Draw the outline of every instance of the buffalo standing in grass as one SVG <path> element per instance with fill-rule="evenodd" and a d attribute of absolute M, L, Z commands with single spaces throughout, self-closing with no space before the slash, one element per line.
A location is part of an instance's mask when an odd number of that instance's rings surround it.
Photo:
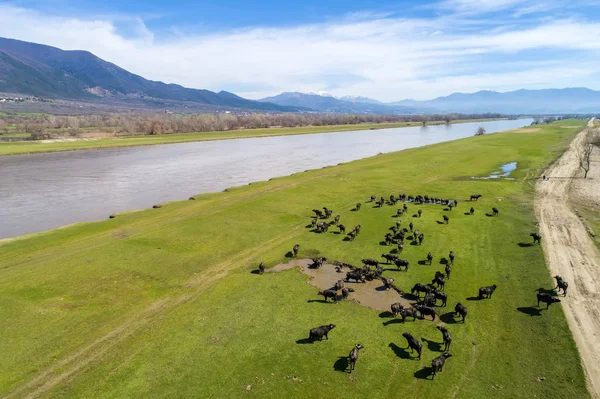
<path fill-rule="evenodd" d="M 481 299 L 486 298 L 491 299 L 492 296 L 497 286 L 496 284 L 493 285 L 479 288 L 479 293 L 478 297 Z"/>
<path fill-rule="evenodd" d="M 309 339 L 312 344 L 315 339 L 322 340 L 323 335 L 328 341 L 328 333 L 337 326 L 333 325 L 335 324 L 331 324 L 329 325 L 325 325 L 311 329 L 309 333 Z"/>
<path fill-rule="evenodd" d="M 475 211 L 476 210 L 472 207 L 471 206 L 469 213 L 471 216 L 474 215 Z"/>
<path fill-rule="evenodd" d="M 494 217 L 495 216 L 497 217 L 499 214 L 499 210 L 497 208 L 493 207 L 492 209 L 492 213 Z"/>
<path fill-rule="evenodd" d="M 433 359 L 431 365 L 432 363 L 432 379 L 434 379 L 437 372 L 442 372 L 446 359 L 452 356 L 449 352 L 444 352 L 439 356 Z"/>
<path fill-rule="evenodd" d="M 540 234 L 536 233 L 531 233 L 530 236 L 531 236 L 533 240 L 533 244 L 537 243 L 540 244 L 541 244 L 541 240 L 542 238 Z"/>
<path fill-rule="evenodd" d="M 261 262 L 258 267 L 258 271 L 261 276 L 264 273 L 265 269 L 265 264 L 262 262 Z"/>
<path fill-rule="evenodd" d="M 293 250 L 293 255 L 295 258 L 298 254 L 299 250 L 300 247 L 299 244 L 295 244 L 297 245 L 294 245 Z"/>
<path fill-rule="evenodd" d="M 388 264 L 396 261 L 397 259 L 398 261 L 398 256 L 393 254 L 381 254 L 382 258 L 386 259 L 386 263 L 388 263 Z"/>
<path fill-rule="evenodd" d="M 346 230 L 346 228 L 343 224 L 339 224 L 338 226 L 340 234 L 345 234 Z"/>
<path fill-rule="evenodd" d="M 445 224 L 449 224 L 449 217 L 447 215 L 443 215 L 443 221 Z"/>
<path fill-rule="evenodd" d="M 480 194 L 474 194 L 470 196 L 470 201 L 476 200 L 476 201 L 483 196 Z"/>
<path fill-rule="evenodd" d="M 399 271 L 403 266 L 405 269 L 405 271 L 408 271 L 409 265 L 409 261 L 407 260 L 398 259 L 394 260 L 394 262 Z"/>
<path fill-rule="evenodd" d="M 429 286 L 417 283 L 418 284 L 415 284 L 411 290 L 411 294 L 413 295 L 417 294 L 418 298 L 419 297 L 421 292 L 427 294 L 428 294 L 433 291 L 433 288 L 429 287 Z"/>
<path fill-rule="evenodd" d="M 420 313 L 422 318 L 427 315 L 432 317 L 432 322 L 435 321 L 436 317 L 436 313 L 434 308 L 428 306 L 420 305 L 414 305 L 415 309 Z"/>
<path fill-rule="evenodd" d="M 426 295 L 420 304 L 421 305 L 429 307 L 431 307 L 435 306 L 436 302 L 435 295 L 434 297 L 433 293 L 430 293 Z"/>
<path fill-rule="evenodd" d="M 546 309 L 548 309 L 551 304 L 561 302 L 560 299 L 552 297 L 550 294 L 543 292 L 537 294 L 537 301 L 538 299 L 537 307 L 539 307 L 540 303 L 541 302 L 542 302 L 546 303 L 547 307 Z"/>
<path fill-rule="evenodd" d="M 437 288 L 443 290 L 445 287 L 445 278 L 442 276 L 444 275 L 438 274 L 440 275 L 436 275 L 434 279 L 432 281 L 432 285 L 435 284 L 439 287 Z"/>
<path fill-rule="evenodd" d="M 361 262 L 366 266 L 373 266 L 377 267 L 379 265 L 379 261 L 378 261 L 374 259 L 366 258 L 367 259 L 362 259 Z"/>
<path fill-rule="evenodd" d="M 360 350 L 364 348 L 364 346 L 360 344 L 358 344 L 350 351 L 349 356 L 349 361 L 350 371 L 354 370 L 355 369 L 355 365 L 358 359 L 359 351 Z"/>
<path fill-rule="evenodd" d="M 455 257 L 455 253 L 452 251 L 450 251 L 449 256 L 450 264 L 454 264 Z"/>
<path fill-rule="evenodd" d="M 438 290 L 434 290 L 433 293 L 436 302 L 439 298 L 442 302 L 441 306 L 444 307 L 447 305 L 447 294 L 443 292 Z"/>
<path fill-rule="evenodd" d="M 452 341 L 452 337 L 450 333 L 445 326 L 440 325 L 436 327 L 443 335 L 444 351 L 448 351 L 450 347 Z"/>
<path fill-rule="evenodd" d="M 385 237 L 385 241 L 388 246 L 393 244 L 394 243 L 393 239 L 393 235 L 391 233 L 387 233 Z"/>
<path fill-rule="evenodd" d="M 318 292 L 318 295 L 322 295 L 324 298 L 325 302 L 327 302 L 327 298 L 331 298 L 334 303 L 337 303 L 337 292 L 333 290 L 324 290 Z"/>
<path fill-rule="evenodd" d="M 422 343 L 412 336 L 413 335 L 407 332 L 405 332 L 401 335 L 407 340 L 408 346 L 411 350 L 411 353 L 417 352 L 419 361 L 421 359 L 422 349 Z"/>
<path fill-rule="evenodd" d="M 415 308 L 413 307 L 409 308 L 405 308 L 400 310 L 399 313 L 402 318 L 402 321 L 405 322 L 406 318 L 412 316 L 414 321 L 416 320 L 417 312 Z"/>
<path fill-rule="evenodd" d="M 462 317 L 462 321 L 464 324 L 467 314 L 467 308 L 463 305 L 461 303 L 457 303 L 457 304 L 455 307 L 455 313 L 456 315 L 460 315 Z"/>
<path fill-rule="evenodd" d="M 431 265 L 434 257 L 432 253 L 430 251 L 427 255 L 427 260 L 429 264 L 430 265 Z"/>
<path fill-rule="evenodd" d="M 445 268 L 446 277 L 449 281 L 451 273 L 452 272 L 452 268 L 451 264 L 447 264 L 446 263 Z"/>

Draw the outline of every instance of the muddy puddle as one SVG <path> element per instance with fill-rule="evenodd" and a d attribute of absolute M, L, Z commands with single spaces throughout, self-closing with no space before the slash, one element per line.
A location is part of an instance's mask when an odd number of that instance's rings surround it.
<path fill-rule="evenodd" d="M 515 178 L 509 177 L 512 172 L 517 169 L 517 162 L 510 162 L 500 166 L 500 170 L 492 172 L 489 176 L 483 177 L 471 177 L 471 179 L 481 180 L 496 179 L 502 178 L 506 180 L 513 180 Z"/>
<path fill-rule="evenodd" d="M 409 308 L 414 303 L 402 297 L 399 293 L 392 289 L 386 290 L 381 280 L 374 280 L 364 283 L 348 282 L 344 282 L 346 287 L 356 290 L 350 293 L 348 300 L 352 300 L 362 305 L 378 311 L 389 311 L 392 303 L 400 303 Z M 298 267 L 302 272 L 310 277 L 309 283 L 320 290 L 331 289 L 338 280 L 345 280 L 347 269 L 342 272 L 337 272 L 336 267 L 332 264 L 326 263 L 319 269 L 309 268 L 312 263 L 311 259 L 297 259 L 286 263 L 279 264 L 265 272 L 279 272 L 292 269 Z M 323 296 L 317 296 L 315 291 L 315 300 L 322 300 Z M 342 300 L 341 292 L 338 292 L 338 300 Z"/>

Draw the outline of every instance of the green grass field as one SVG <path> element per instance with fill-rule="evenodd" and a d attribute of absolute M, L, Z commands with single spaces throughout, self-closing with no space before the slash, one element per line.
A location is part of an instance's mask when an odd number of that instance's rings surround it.
<path fill-rule="evenodd" d="M 156 135 L 122 136 L 124 137 L 45 143 L 37 141 L 5 143 L 0 143 L 0 155 L 14 155 L 32 153 L 79 150 L 137 146 L 216 140 L 293 135 L 364 130 L 416 126 L 420 127 L 421 123 L 413 122 L 399 122 L 397 123 L 365 124 L 317 126 L 286 128 L 245 129 L 239 130 Z M 461 123 L 483 121 L 490 120 L 458 120 L 451 123 Z M 430 121 L 427 125 L 434 125 L 445 124 L 445 121 Z"/>
<path fill-rule="evenodd" d="M 116 219 L 77 225 L 0 243 L 0 396 L 136 398 L 161 397 L 389 397 L 430 398 L 434 397 L 589 398 L 577 351 L 560 305 L 537 311 L 534 289 L 554 286 L 539 246 L 519 247 L 536 228 L 533 212 L 534 180 L 543 168 L 562 153 L 579 128 L 560 128 L 582 122 L 563 121 L 530 133 L 499 133 L 407 150 L 200 196 L 196 200 L 168 203 L 161 208 L 117 215 Z M 262 260 L 270 267 L 282 261 L 295 243 L 301 244 L 300 255 L 318 254 L 356 264 L 364 257 L 375 257 L 391 249 L 379 243 L 394 221 L 395 207 L 374 208 L 365 200 L 372 194 L 388 196 L 402 192 L 456 198 L 461 202 L 451 213 L 436 205 L 424 205 L 422 219 L 411 219 L 418 206 L 410 205 L 404 224 L 411 220 L 427 236 L 422 247 L 406 245 L 403 257 L 411 261 L 410 272 L 385 271 L 405 291 L 417 282 L 428 283 L 442 266 L 438 260 L 454 249 L 457 257 L 452 276 L 446 285 L 448 308 L 438 308 L 442 315 L 460 301 L 470 309 L 466 323 L 448 324 L 454 339 L 444 371 L 433 381 L 425 379 L 424 369 L 436 355 L 441 335 L 429 319 L 383 325 L 390 319 L 351 301 L 338 304 L 315 302 L 317 291 L 297 269 L 260 276 L 249 273 Z M 312 234 L 306 227 L 314 207 L 331 207 L 347 227 L 362 224 L 362 232 L 354 242 L 344 242 L 339 234 Z M 408 359 L 403 331 L 428 339 L 421 361 Z M 471 176 L 485 176 L 511 160 L 519 162 L 513 180 L 472 180 Z M 312 327 L 330 323 L 337 324 L 328 341 L 298 345 Z M 335 370 L 358 341 L 365 346 L 353 374 Z M 492 300 L 469 300 L 480 286 L 500 284 Z M 417 264 L 430 250 L 437 256 L 432 267 Z M 494 205 L 501 210 L 498 218 L 484 216 Z M 474 192 L 484 196 L 472 204 L 465 200 Z M 450 225 L 437 224 L 444 214 L 450 215 Z M 349 211 L 358 200 L 364 203 L 360 212 Z M 464 215 L 473 204 L 476 216 Z"/>

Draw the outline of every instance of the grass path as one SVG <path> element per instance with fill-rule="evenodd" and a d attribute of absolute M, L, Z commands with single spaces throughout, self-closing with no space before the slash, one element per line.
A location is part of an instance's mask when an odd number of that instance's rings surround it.
<path fill-rule="evenodd" d="M 540 312 L 535 306 L 535 288 L 552 285 L 540 247 L 519 247 L 534 227 L 532 177 L 561 154 L 578 130 L 554 124 L 532 133 L 498 133 L 393 153 L 201 196 L 194 201 L 170 202 L 161 208 L 117 215 L 116 219 L 78 225 L 0 243 L 0 396 L 9 397 L 238 397 L 250 395 L 269 397 L 343 396 L 468 397 L 587 397 L 585 382 L 577 351 L 560 305 Z M 423 378 L 442 338 L 431 321 L 388 323 L 389 317 L 349 301 L 336 305 L 317 302 L 316 290 L 306 282 L 306 276 L 295 270 L 258 276 L 247 273 L 262 260 L 270 267 L 282 261 L 295 242 L 301 244 L 301 256 L 319 254 L 357 264 L 363 257 L 375 257 L 390 249 L 378 243 L 394 220 L 395 208 L 372 209 L 364 197 L 401 192 L 457 197 L 462 202 L 451 214 L 439 206 L 425 205 L 422 219 L 402 218 L 404 224 L 411 220 L 427 235 L 422 247 L 407 245 L 403 256 L 412 263 L 409 273 L 386 271 L 405 290 L 417 282 L 429 282 L 441 259 L 451 248 L 457 253 L 457 263 L 447 287 L 448 309 L 437 309 L 454 336 L 451 359 L 434 382 Z M 360 237 L 350 244 L 334 233 L 319 235 L 304 229 L 313 207 L 332 207 L 346 226 L 363 225 Z M 326 323 L 337 324 L 329 340 L 306 346 L 295 342 L 306 337 L 309 328 Z M 404 330 L 428 339 L 422 361 L 411 359 L 401 334 Z M 513 180 L 473 180 L 470 176 L 484 176 L 510 160 L 519 162 Z M 359 341 L 365 346 L 354 374 L 340 372 L 348 352 Z M 454 324 L 448 313 L 459 299 L 470 309 L 467 324 Z M 491 301 L 471 301 L 479 286 L 499 283 L 499 288 Z M 465 201 L 474 191 L 483 194 L 473 218 L 464 214 L 471 205 Z M 418 265 L 429 250 L 437 256 L 433 266 Z M 485 217 L 492 205 L 501 208 L 500 218 Z M 452 219 L 448 226 L 437 224 L 444 213 Z M 349 212 L 356 201 L 363 201 L 361 212 Z"/>
<path fill-rule="evenodd" d="M 381 123 L 320 126 L 312 126 L 288 128 L 242 129 L 238 130 L 157 135 L 155 136 L 145 135 L 86 140 L 47 142 L 34 141 L 6 143 L 0 143 L 0 155 L 14 155 L 34 153 L 96 149 L 179 143 L 201 141 L 221 140 L 245 138 L 267 137 L 350 131 L 417 126 L 422 124 L 418 122 L 398 122 L 396 123 Z M 456 120 L 451 123 L 462 123 L 497 120 L 499 119 L 481 119 L 477 120 Z M 431 121 L 428 125 L 436 125 L 445 124 L 445 121 Z"/>

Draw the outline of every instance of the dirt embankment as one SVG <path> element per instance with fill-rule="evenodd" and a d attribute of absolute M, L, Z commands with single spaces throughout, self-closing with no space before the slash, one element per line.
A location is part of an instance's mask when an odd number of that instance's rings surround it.
<path fill-rule="evenodd" d="M 593 179 L 582 183 L 579 178 L 579 163 L 576 150 L 584 143 L 586 132 L 585 130 L 575 138 L 570 147 L 557 162 L 544 173 L 550 180 L 540 180 L 536 186 L 535 210 L 543 240 L 543 247 L 548 265 L 553 275 L 560 275 L 569 283 L 568 296 L 561 300 L 568 321 L 581 356 L 591 396 L 600 399 L 600 255 L 597 248 L 588 233 L 584 224 L 578 217 L 569 203 L 571 193 L 574 200 L 582 201 L 582 194 L 587 198 L 586 203 L 600 204 L 600 180 Z M 600 178 L 600 171 L 597 167 L 595 172 Z"/>
<path fill-rule="evenodd" d="M 389 311 L 392 303 L 400 303 L 409 308 L 413 303 L 400 295 L 394 289 L 386 290 L 381 280 L 377 279 L 363 283 L 345 282 L 345 286 L 353 288 L 356 291 L 349 294 L 349 300 L 353 300 L 362 305 L 378 311 Z M 278 272 L 291 269 L 295 267 L 299 267 L 301 271 L 310 277 L 309 283 L 318 289 L 323 290 L 332 288 L 337 281 L 345 279 L 347 270 L 341 272 L 337 272 L 335 266 L 327 263 L 317 269 L 308 267 L 313 262 L 309 259 L 298 259 L 287 263 L 280 264 L 270 269 L 269 272 Z M 341 293 L 337 298 L 341 300 Z"/>

